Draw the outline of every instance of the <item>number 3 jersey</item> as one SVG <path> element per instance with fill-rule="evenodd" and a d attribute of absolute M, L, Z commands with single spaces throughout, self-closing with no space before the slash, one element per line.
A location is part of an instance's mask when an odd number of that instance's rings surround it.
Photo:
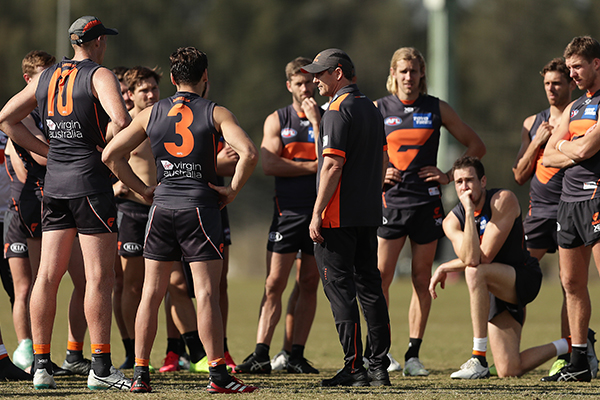
<path fill-rule="evenodd" d="M 155 191 L 153 204 L 166 209 L 180 209 L 197 207 L 218 208 L 218 193 L 209 187 L 207 183 L 218 184 L 216 169 L 216 158 L 220 135 L 214 126 L 213 115 L 215 103 L 189 92 L 177 92 L 174 96 L 158 101 L 153 107 L 146 131 L 156 161 L 158 186 Z"/>
<path fill-rule="evenodd" d="M 390 163 L 397 169 L 401 171 L 402 180 L 393 186 L 386 185 L 384 189 L 384 207 L 399 209 L 410 208 L 430 203 L 441 197 L 439 182 L 425 182 L 423 178 L 418 177 L 419 170 L 425 166 L 436 166 L 442 121 L 440 111 L 438 98 L 427 95 L 421 95 L 412 103 L 403 103 L 396 95 L 390 95 L 377 100 L 377 105 L 383 117 Z"/>
<path fill-rule="evenodd" d="M 112 192 L 111 175 L 110 170 L 101 162 L 101 152 L 96 148 L 105 146 L 106 129 L 109 122 L 109 117 L 92 91 L 91 84 L 92 76 L 100 66 L 90 60 L 74 61 L 65 59 L 44 71 L 40 77 L 36 92 L 36 96 L 45 134 L 49 141 L 49 148 L 44 188 L 44 195 L 61 199 L 71 199 L 98 193 Z"/>

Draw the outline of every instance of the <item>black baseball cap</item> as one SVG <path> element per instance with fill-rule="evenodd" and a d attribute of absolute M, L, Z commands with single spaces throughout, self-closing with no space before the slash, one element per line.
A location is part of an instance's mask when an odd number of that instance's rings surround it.
<path fill-rule="evenodd" d="M 316 74 L 331 68 L 335 68 L 340 67 L 346 76 L 349 71 L 351 76 L 354 76 L 354 66 L 349 56 L 344 51 L 334 48 L 321 51 L 314 59 L 312 63 L 301 68 L 302 72 Z"/>
<path fill-rule="evenodd" d="M 93 16 L 83 16 L 76 20 L 70 27 L 68 31 L 70 38 L 71 44 L 81 44 L 92 40 L 102 35 L 117 35 L 118 33 L 117 29 L 106 28 L 99 19 Z"/>

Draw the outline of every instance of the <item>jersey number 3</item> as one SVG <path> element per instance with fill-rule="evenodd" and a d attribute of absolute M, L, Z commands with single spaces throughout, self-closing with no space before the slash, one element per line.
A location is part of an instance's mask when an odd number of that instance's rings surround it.
<path fill-rule="evenodd" d="M 175 123 L 175 133 L 180 136 L 182 140 L 180 146 L 173 142 L 165 142 L 164 146 L 168 153 L 179 158 L 185 157 L 190 154 L 194 147 L 194 138 L 192 133 L 189 128 L 193 122 L 193 113 L 189 107 L 184 104 L 178 103 L 173 106 L 169 111 L 168 116 L 173 117 L 181 116 L 181 119 Z"/>

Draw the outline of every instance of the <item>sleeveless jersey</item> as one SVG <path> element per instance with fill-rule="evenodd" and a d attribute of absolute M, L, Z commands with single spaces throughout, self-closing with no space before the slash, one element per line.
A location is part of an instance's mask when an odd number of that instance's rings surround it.
<path fill-rule="evenodd" d="M 218 185 L 216 170 L 216 156 L 220 135 L 214 127 L 213 117 L 214 103 L 190 92 L 178 92 L 173 96 L 159 101 L 153 106 L 146 132 L 151 144 L 156 163 L 158 185 L 155 190 L 153 204 L 168 209 L 180 209 L 197 207 L 218 208 L 218 193 L 208 186 L 208 182 Z"/>
<path fill-rule="evenodd" d="M 312 125 L 304 114 L 298 114 L 291 104 L 284 108 L 277 110 L 281 129 L 280 136 L 283 146 L 282 157 L 296 161 L 313 161 L 317 159 L 316 155 L 314 131 Z M 302 214 L 307 215 L 311 213 L 316 199 L 316 174 L 294 177 L 275 177 L 275 205 L 279 215 Z"/>
<path fill-rule="evenodd" d="M 556 219 L 558 208 L 558 204 L 562 191 L 562 182 L 564 170 L 558 168 L 546 167 L 543 164 L 543 152 L 545 147 L 545 143 L 539 150 L 535 162 L 535 169 L 530 184 L 530 204 L 528 214 L 533 217 Z M 550 117 L 550 110 L 549 108 L 536 115 L 534 122 L 529 132 L 530 140 L 534 140 L 537 130 L 542 123 L 548 121 Z"/>
<path fill-rule="evenodd" d="M 49 139 L 49 148 L 44 193 L 52 198 L 71 199 L 99 193 L 112 193 L 110 170 L 101 162 L 101 155 L 96 146 L 104 147 L 106 143 L 105 136 L 109 118 L 98 100 L 93 94 L 91 87 L 92 76 L 100 66 L 90 60 L 76 61 L 63 59 L 63 61 L 44 71 L 40 78 L 36 92 L 36 96 L 44 127 L 44 133 Z"/>
<path fill-rule="evenodd" d="M 24 185 L 18 178 L 15 171 L 10 158 L 18 155 L 13 155 L 5 158 L 5 168 L 7 173 L 10 180 L 10 194 L 9 209 L 13 211 L 18 211 L 18 203 L 21 193 L 21 191 Z"/>
<path fill-rule="evenodd" d="M 563 202 L 575 202 L 593 199 L 598 196 L 598 186 L 600 179 L 600 151 L 592 157 L 565 169 L 561 199 Z M 600 90 L 592 95 L 583 95 L 572 104 L 569 122 L 569 128 L 570 140 L 573 141 L 583 137 L 588 129 L 598 121 L 598 109 L 600 101 Z"/>
<path fill-rule="evenodd" d="M 439 99 L 428 95 L 420 95 L 413 103 L 404 103 L 393 94 L 377 100 L 377 105 L 384 119 L 384 125 L 388 146 L 388 153 L 391 165 L 401 171 L 402 180 L 393 186 L 385 185 L 384 190 L 384 207 L 397 209 L 410 208 L 430 203 L 441 197 L 440 185 L 436 182 L 425 182 L 423 178 L 418 177 L 419 170 L 425 166 L 436 166 L 442 122 L 439 105 Z"/>
<path fill-rule="evenodd" d="M 34 196 L 41 200 L 43 192 L 43 188 L 46 171 L 46 167 L 36 162 L 29 152 L 14 142 L 13 145 L 18 155 L 22 161 L 27 171 L 27 178 L 22 191 L 27 196 Z M 40 118 L 38 109 L 36 108 L 30 115 L 32 116 L 37 126 L 41 131 L 43 128 L 43 124 Z"/>
<path fill-rule="evenodd" d="M 503 245 L 492 262 L 496 262 L 506 264 L 516 268 L 524 266 L 530 261 L 531 257 L 525 246 L 522 219 L 520 214 L 514 221 L 513 225 L 510 232 Z M 493 195 L 504 189 L 492 189 L 486 191 L 486 197 L 485 202 L 479 214 L 476 213 L 475 220 L 479 233 L 480 241 L 485 231 L 487 224 L 492 217 L 492 212 L 490 203 Z M 459 202 L 452 211 L 460 222 L 461 228 L 464 232 L 465 216 L 465 211 L 463 205 Z"/>

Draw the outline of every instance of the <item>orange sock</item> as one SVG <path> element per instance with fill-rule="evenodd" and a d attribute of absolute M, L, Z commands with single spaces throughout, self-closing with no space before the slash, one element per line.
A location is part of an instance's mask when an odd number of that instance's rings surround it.
<path fill-rule="evenodd" d="M 214 360 L 213 360 L 208 363 L 210 367 L 217 367 L 215 366 L 226 364 L 225 359 L 223 358 L 218 358 Z"/>
<path fill-rule="evenodd" d="M 473 350 L 472 353 L 474 356 L 479 356 L 486 357 L 486 351 L 479 351 Z"/>
<path fill-rule="evenodd" d="M 82 342 L 76 342 L 68 341 L 67 348 L 67 350 L 74 351 L 82 351 L 83 349 L 84 343 Z"/>
<path fill-rule="evenodd" d="M 33 344 L 34 355 L 35 354 L 49 354 L 50 352 L 51 345 L 49 344 Z"/>
<path fill-rule="evenodd" d="M 109 353 L 111 352 L 110 345 L 111 344 L 91 344 L 91 350 L 92 354 L 100 354 Z"/>
<path fill-rule="evenodd" d="M 145 359 L 137 358 L 136 356 L 135 361 L 135 366 L 149 367 L 149 359 Z"/>

